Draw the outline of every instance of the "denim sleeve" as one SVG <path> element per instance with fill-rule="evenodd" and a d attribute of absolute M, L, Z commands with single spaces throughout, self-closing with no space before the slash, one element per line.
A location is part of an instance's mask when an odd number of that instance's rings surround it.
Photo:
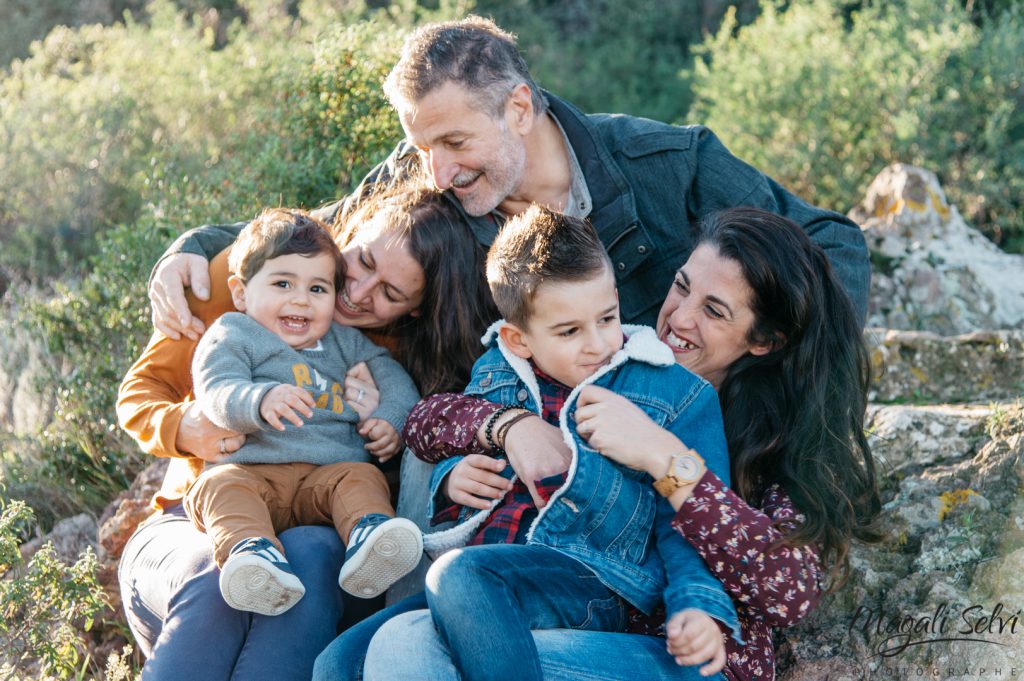
<path fill-rule="evenodd" d="M 664 593 L 667 613 L 669 617 L 684 609 L 691 608 L 700 610 L 729 627 L 735 641 L 742 643 L 741 632 L 733 601 L 718 578 L 713 575 L 695 548 L 671 527 L 675 512 L 666 499 L 659 499 L 655 526 L 656 546 L 664 565 L 668 584 Z M 712 387 L 703 381 L 695 386 L 695 391 L 677 416 L 668 426 L 669 430 L 704 459 L 706 467 L 724 480 L 728 485 L 729 475 L 728 456 L 720 408 L 717 397 Z"/>
<path fill-rule="evenodd" d="M 868 250 L 860 227 L 842 214 L 813 206 L 794 195 L 772 179 L 731 154 L 717 137 L 708 129 L 701 127 L 695 156 L 691 157 L 693 184 L 687 198 L 689 211 L 698 218 L 725 208 L 743 206 L 762 208 L 787 217 L 802 226 L 807 235 L 824 250 L 852 302 L 861 324 L 865 322 L 871 271 Z"/>
<path fill-rule="evenodd" d="M 695 609 L 705 613 L 728 627 L 734 640 L 743 644 L 741 630 L 733 601 L 720 581 L 712 574 L 695 548 L 670 525 L 675 513 L 666 499 L 658 499 L 655 530 L 657 551 L 664 565 L 668 583 L 664 592 L 667 618 L 685 609 Z"/>

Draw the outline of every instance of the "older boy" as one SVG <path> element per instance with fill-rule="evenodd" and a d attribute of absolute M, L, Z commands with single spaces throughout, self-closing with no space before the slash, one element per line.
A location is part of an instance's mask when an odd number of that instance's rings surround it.
<path fill-rule="evenodd" d="M 677 364 L 649 327 L 621 326 L 612 266 L 594 230 L 586 222 L 535 206 L 507 223 L 490 250 L 486 272 L 496 304 L 506 318 L 491 327 L 484 340 L 494 345 L 477 363 L 466 393 L 505 405 L 488 420 L 478 437 L 494 456 L 502 456 L 503 437 L 517 420 L 538 414 L 559 427 L 574 457 L 567 473 L 534 482 L 548 503 L 538 511 L 523 481 L 502 479 L 483 457 L 452 458 L 437 465 L 435 490 L 443 483 L 448 499 L 470 495 L 494 499 L 485 510 L 449 508 L 463 521 L 453 529 L 425 537 L 428 550 L 437 552 L 469 543 L 464 549 L 443 554 L 427 575 L 427 601 L 434 621 L 464 679 L 542 678 L 530 630 L 566 627 L 616 632 L 625 628 L 628 604 L 649 612 L 664 597 L 671 614 L 690 609 L 700 611 L 701 623 L 721 645 L 717 620 L 725 630 L 739 630 L 731 601 L 694 551 L 657 514 L 672 515 L 667 503 L 657 501 L 647 475 L 620 467 L 589 448 L 576 432 L 574 415 L 577 396 L 584 385 L 601 385 L 630 399 L 655 420 L 702 453 L 709 469 L 728 476 L 727 456 L 717 398 L 709 385 Z M 699 463 L 699 456 L 688 449 L 678 455 Z M 658 529 L 657 551 L 651 550 L 654 528 Z M 679 582 L 701 584 L 699 589 L 681 588 Z M 666 566 L 673 587 L 666 590 Z M 425 456 L 433 461 L 450 453 Z"/>
<path fill-rule="evenodd" d="M 229 286 L 237 313 L 226 313 L 212 326 L 197 347 L 193 367 L 196 399 L 208 418 L 222 428 L 248 434 L 245 444 L 202 474 L 185 496 L 185 508 L 196 527 L 210 535 L 221 571 L 220 588 L 225 601 L 234 608 L 273 616 L 287 610 L 303 596 L 304 588 L 290 567 L 275 533 L 298 524 L 333 524 L 348 547 L 338 584 L 350 594 L 365 598 L 376 596 L 418 564 L 422 550 L 420 532 L 411 521 L 395 518 L 384 476 L 369 460 L 360 431 L 365 432 L 376 456 L 390 456 L 401 448 L 398 433 L 418 393 L 402 368 L 358 331 L 332 323 L 335 297 L 345 264 L 323 224 L 298 211 L 269 210 L 248 225 L 231 252 Z M 362 394 L 347 401 L 343 398 L 346 369 L 365 361 L 381 392 L 380 404 L 363 404 Z"/>

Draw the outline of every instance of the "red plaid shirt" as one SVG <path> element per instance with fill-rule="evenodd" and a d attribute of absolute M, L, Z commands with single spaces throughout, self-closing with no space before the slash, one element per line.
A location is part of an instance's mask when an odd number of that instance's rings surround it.
<path fill-rule="evenodd" d="M 468 545 L 511 543 L 525 544 L 529 527 L 539 514 L 526 485 L 518 479 L 484 522 L 480 529 L 469 541 Z M 542 419 L 558 427 L 559 415 L 572 389 L 557 381 L 533 366 L 534 372 L 538 380 L 542 405 Z M 441 403 L 433 410 L 435 422 L 430 424 L 431 416 L 424 414 L 418 409 L 408 418 L 405 437 L 420 440 L 419 433 L 435 433 L 439 427 L 443 428 L 450 420 L 444 409 L 445 404 Z M 535 481 L 535 487 L 539 495 L 546 501 L 565 482 L 566 472 Z M 439 510 L 430 521 L 434 524 L 457 519 L 462 507 L 456 504 L 452 504 Z M 453 447 L 438 448 L 436 439 L 429 455 L 420 457 L 432 464 L 456 454 Z M 477 452 L 468 447 L 457 453 L 463 454 L 486 452 L 476 439 L 477 426 L 463 428 L 468 436 L 471 430 L 472 442 L 478 446 Z M 485 415 L 484 421 L 498 409 L 498 404 Z M 410 445 L 419 455 L 420 450 L 416 446 Z M 455 413 L 455 418 L 466 415 Z M 474 416 L 479 417 L 482 413 L 476 412 Z"/>

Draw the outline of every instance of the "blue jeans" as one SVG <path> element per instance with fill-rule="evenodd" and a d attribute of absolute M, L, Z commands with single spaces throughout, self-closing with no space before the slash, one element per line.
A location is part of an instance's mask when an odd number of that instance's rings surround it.
<path fill-rule="evenodd" d="M 348 628 L 331 643 L 316 659 L 312 674 L 313 681 L 360 681 L 363 677 L 364 660 L 371 640 L 379 629 L 387 622 L 396 616 L 412 611 L 424 610 L 427 606 L 426 595 L 421 591 L 388 607 Z"/>
<path fill-rule="evenodd" d="M 721 674 L 702 678 L 698 666 L 680 667 L 666 651 L 664 638 L 616 633 L 555 629 L 532 632 L 545 681 L 622 681 L 626 679 L 642 679 L 646 681 L 725 681 Z M 427 611 L 414 611 L 395 617 L 382 626 L 370 644 L 365 663 L 365 681 L 460 681 L 460 676 L 449 652 L 437 632 Z M 488 631 L 481 634 L 496 650 L 503 644 L 497 631 Z"/>
<path fill-rule="evenodd" d="M 468 547 L 449 552 L 437 560 L 427 573 L 427 600 L 432 618 L 441 639 L 450 651 L 455 665 L 465 681 L 496 681 L 506 679 L 542 681 L 543 676 L 531 630 L 565 628 L 599 631 L 621 631 L 626 621 L 626 603 L 605 585 L 586 565 L 551 548 L 540 545 L 498 544 Z"/>
<path fill-rule="evenodd" d="M 142 672 L 145 681 L 156 681 L 187 678 L 192 681 L 261 680 L 308 680 L 315 656 L 336 636 L 343 614 L 342 594 L 336 582 L 345 550 L 333 527 L 296 527 L 279 534 L 290 563 L 307 590 L 305 596 L 290 610 L 276 617 L 235 610 L 225 603 L 219 591 L 219 576 L 208 537 L 196 530 L 178 507 L 139 529 L 127 543 L 119 565 L 119 580 L 128 623 L 147 661 Z"/>
<path fill-rule="evenodd" d="M 187 678 L 192 681 L 309 680 L 316 657 L 336 636 L 341 626 L 360 619 L 379 605 L 378 600 L 344 599 L 337 582 L 345 550 L 334 527 L 296 527 L 278 534 L 293 569 L 307 590 L 297 606 L 274 618 L 235 610 L 225 604 L 219 590 L 219 573 L 213 560 L 210 539 L 193 528 L 180 505 L 140 528 L 127 543 L 119 564 L 119 581 L 128 623 L 147 661 L 142 672 L 144 681 Z M 430 476 L 433 468 L 406 451 L 401 461 L 400 488 L 397 513 L 425 528 Z M 389 599 L 422 591 L 424 565 L 389 589 Z"/>

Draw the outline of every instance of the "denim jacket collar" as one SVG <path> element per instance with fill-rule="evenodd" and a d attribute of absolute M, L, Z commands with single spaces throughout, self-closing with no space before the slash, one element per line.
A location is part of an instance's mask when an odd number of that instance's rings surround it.
<path fill-rule="evenodd" d="M 572 483 L 579 463 L 579 455 L 577 439 L 569 429 L 568 414 L 573 408 L 582 388 L 596 382 L 609 373 L 631 360 L 657 366 L 667 366 L 675 363 L 673 352 L 659 340 L 651 327 L 639 325 L 623 325 L 623 331 L 628 337 L 622 349 L 613 355 L 609 363 L 575 387 L 569 395 L 559 416 L 559 425 L 563 440 L 572 452 L 572 461 L 567 472 L 566 482 L 552 494 L 546 507 L 541 510 L 529 529 L 527 539 L 531 538 L 547 511 Z M 482 344 L 499 350 L 509 369 L 521 380 L 531 397 L 528 403 L 539 412 L 541 400 L 538 382 L 528 360 L 516 356 L 501 339 L 498 332 L 506 322 L 501 319 L 490 326 L 481 338 Z M 450 529 L 424 535 L 424 546 L 430 556 L 437 558 L 444 551 L 463 546 L 499 503 L 499 499 L 493 500 L 488 508 L 479 511 Z M 518 478 L 513 474 L 512 481 Z"/>
<path fill-rule="evenodd" d="M 622 348 L 614 354 L 608 363 L 579 384 L 571 391 L 559 416 L 559 426 L 563 440 L 573 454 L 565 484 L 553 493 L 547 505 L 538 514 L 527 535 L 528 541 L 533 535 L 534 531 L 543 518 L 545 513 L 573 482 L 579 461 L 577 438 L 569 427 L 568 416 L 574 407 L 580 392 L 583 388 L 596 382 L 628 361 L 635 361 L 658 366 L 667 366 L 675 363 L 673 352 L 659 341 L 654 330 L 650 327 L 638 325 L 622 325 L 627 338 Z M 539 409 L 541 398 L 536 377 L 528 361 L 511 352 L 498 333 L 506 321 L 500 320 L 491 325 L 482 338 L 484 345 L 496 345 L 510 367 L 530 391 L 532 402 Z"/>
<path fill-rule="evenodd" d="M 673 352 L 658 339 L 654 330 L 649 326 L 624 324 L 622 328 L 627 339 L 622 348 L 612 356 L 609 362 L 574 388 L 566 401 L 567 406 L 573 404 L 580 390 L 587 385 L 591 384 L 629 360 L 637 361 L 656 366 L 668 366 L 675 362 Z M 496 346 L 510 367 L 525 384 L 536 406 L 541 403 L 539 387 L 536 377 L 528 361 L 514 354 L 500 338 L 499 331 L 506 324 L 505 320 L 499 320 L 491 325 L 480 339 L 485 346 Z M 564 438 L 571 441 L 571 435 L 564 424 L 566 408 L 560 417 Z"/>

